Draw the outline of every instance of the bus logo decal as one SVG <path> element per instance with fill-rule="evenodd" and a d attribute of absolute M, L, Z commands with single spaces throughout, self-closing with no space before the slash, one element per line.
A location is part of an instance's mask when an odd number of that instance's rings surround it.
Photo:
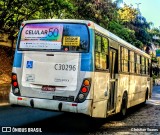
<path fill-rule="evenodd" d="M 26 68 L 33 68 L 33 61 L 27 61 Z"/>

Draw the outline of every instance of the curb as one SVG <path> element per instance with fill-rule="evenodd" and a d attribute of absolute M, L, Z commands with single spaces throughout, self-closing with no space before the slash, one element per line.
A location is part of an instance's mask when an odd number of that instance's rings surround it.
<path fill-rule="evenodd" d="M 10 105 L 10 103 L 6 103 L 8 102 L 4 103 L 0 103 L 0 106 L 6 106 Z"/>

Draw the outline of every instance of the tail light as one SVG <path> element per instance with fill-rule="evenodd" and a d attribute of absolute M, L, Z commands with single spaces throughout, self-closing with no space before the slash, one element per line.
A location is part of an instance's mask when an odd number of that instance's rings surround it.
<path fill-rule="evenodd" d="M 86 93 L 88 91 L 87 87 L 82 87 L 81 91 L 83 92 L 81 93 Z"/>
<path fill-rule="evenodd" d="M 89 86 L 90 85 L 90 81 L 87 79 L 86 78 L 83 82 L 83 83 L 85 86 Z"/>
<path fill-rule="evenodd" d="M 18 83 L 17 74 L 13 73 L 12 74 L 12 78 L 11 76 L 12 82 L 12 91 L 14 95 L 19 96 L 20 96 L 20 92 Z"/>
<path fill-rule="evenodd" d="M 77 96 L 75 101 L 79 103 L 80 103 L 84 102 L 89 92 L 91 84 L 91 79 L 89 78 L 85 78 L 83 81 L 81 88 Z"/>
<path fill-rule="evenodd" d="M 25 24 L 23 23 L 21 25 L 23 28 Z"/>
<path fill-rule="evenodd" d="M 18 83 L 17 82 L 13 82 L 13 86 L 16 87 L 18 86 Z"/>
<path fill-rule="evenodd" d="M 17 75 L 13 74 L 12 76 L 12 80 L 15 81 L 17 80 Z"/>

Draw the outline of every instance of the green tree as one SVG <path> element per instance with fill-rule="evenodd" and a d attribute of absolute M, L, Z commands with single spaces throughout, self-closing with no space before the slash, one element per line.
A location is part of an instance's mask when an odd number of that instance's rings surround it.
<path fill-rule="evenodd" d="M 39 0 L 31 0 L 33 1 L 27 0 L 4 0 L 0 0 L 0 28 L 1 32 L 10 34 L 9 38 L 12 42 L 12 47 L 13 49 L 13 44 L 15 39 L 17 36 L 18 31 L 21 24 L 24 20 L 36 19 L 55 18 L 63 18 L 71 16 L 71 14 L 75 9 L 73 5 L 70 1 L 71 0 L 43 0 L 45 1 Z"/>
<path fill-rule="evenodd" d="M 152 43 L 156 45 L 154 46 L 157 46 L 159 49 L 160 45 L 160 29 L 156 28 L 154 28 L 150 30 L 149 33 L 151 35 L 152 39 Z"/>
<path fill-rule="evenodd" d="M 152 38 L 148 31 L 150 30 L 150 27 L 151 23 L 148 23 L 144 17 L 140 15 L 137 15 L 135 22 L 133 23 L 135 32 L 136 38 L 141 41 L 144 45 L 149 45 L 152 40 Z"/>
<path fill-rule="evenodd" d="M 77 8 L 77 13 L 75 14 L 75 18 L 80 19 L 84 19 L 91 20 L 106 28 L 107 28 L 107 24 L 110 23 L 108 22 L 114 18 L 116 18 L 115 5 L 109 0 L 85 0 L 87 1 L 81 0 L 77 0 L 75 4 L 76 4 Z"/>
<path fill-rule="evenodd" d="M 135 31 L 125 27 L 125 26 L 122 25 L 114 21 L 111 21 L 109 24 L 108 29 L 109 27 L 110 31 L 117 35 L 121 38 L 125 40 L 133 45 L 134 45 L 139 48 L 141 48 L 143 44 L 142 43 L 141 41 L 137 40 L 135 35 Z"/>
<path fill-rule="evenodd" d="M 117 11 L 118 13 L 118 17 L 122 22 L 123 23 L 130 23 L 134 21 L 135 21 L 137 13 L 137 10 L 132 8 L 132 7 L 129 6 L 125 4 L 123 8 L 121 8 Z"/>

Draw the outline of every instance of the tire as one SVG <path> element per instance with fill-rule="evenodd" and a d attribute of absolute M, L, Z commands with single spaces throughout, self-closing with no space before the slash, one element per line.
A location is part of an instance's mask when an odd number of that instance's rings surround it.
<path fill-rule="evenodd" d="M 126 91 L 123 95 L 122 99 L 121 108 L 120 114 L 121 118 L 124 118 L 125 117 L 127 113 L 127 109 L 128 97 Z"/>
<path fill-rule="evenodd" d="M 145 105 L 148 98 L 148 89 L 145 94 L 145 101 L 141 104 Z"/>

